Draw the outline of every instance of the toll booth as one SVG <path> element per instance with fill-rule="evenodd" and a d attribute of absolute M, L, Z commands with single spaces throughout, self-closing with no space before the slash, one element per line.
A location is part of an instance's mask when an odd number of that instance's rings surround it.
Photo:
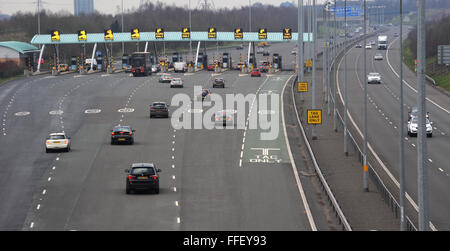
<path fill-rule="evenodd" d="M 182 61 L 182 56 L 181 58 L 178 52 L 174 52 L 176 53 L 173 53 L 172 58 L 172 63 L 174 63 Z"/>
<path fill-rule="evenodd" d="M 103 71 L 104 67 L 102 66 L 104 65 L 103 54 L 102 56 L 101 54 L 96 57 L 97 64 L 97 68 L 99 71 Z"/>
<path fill-rule="evenodd" d="M 231 68 L 231 58 L 229 57 L 229 53 L 223 53 L 222 60 L 222 68 Z"/>
<path fill-rule="evenodd" d="M 70 70 L 75 71 L 77 71 L 77 67 L 78 59 L 76 56 L 72 56 L 71 59 Z"/>
<path fill-rule="evenodd" d="M 126 69 L 127 67 L 130 63 L 130 58 L 128 54 L 123 54 L 122 59 L 122 69 Z"/>
<path fill-rule="evenodd" d="M 253 53 L 250 53 L 249 64 L 249 66 L 247 67 L 252 68 L 254 65 L 254 61 L 253 63 L 254 55 Z"/>
<path fill-rule="evenodd" d="M 273 56 L 273 63 L 274 69 L 278 69 L 281 70 L 282 68 L 282 55 L 281 57 L 278 53 L 274 53 Z"/>
<path fill-rule="evenodd" d="M 205 53 L 205 55 L 201 52 L 199 52 L 198 57 L 197 67 L 200 68 L 203 66 L 203 69 L 207 69 L 208 63 L 208 57 Z"/>

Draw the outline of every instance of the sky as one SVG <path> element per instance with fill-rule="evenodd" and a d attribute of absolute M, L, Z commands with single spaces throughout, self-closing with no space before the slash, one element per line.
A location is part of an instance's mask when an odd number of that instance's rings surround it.
<path fill-rule="evenodd" d="M 36 12 L 37 0 L 0 0 L 0 7 L 1 5 L 0 14 L 8 14 L 10 15 L 18 11 L 31 12 Z M 53 12 L 59 12 L 62 10 L 73 14 L 73 0 L 41 0 L 44 9 L 50 10 Z M 101 13 L 112 14 L 116 14 L 120 8 L 122 0 L 94 0 L 94 8 Z M 214 2 L 215 8 L 226 8 L 239 7 L 244 5 L 248 5 L 249 1 L 245 0 L 207 0 Z M 124 9 L 130 9 L 133 7 L 137 8 L 140 4 L 140 0 L 124 0 Z M 189 0 L 162 0 L 162 2 L 172 5 L 173 4 L 180 6 L 188 6 Z M 266 4 L 278 5 L 283 2 L 288 1 L 292 2 L 292 0 L 251 0 L 252 3 L 258 2 Z M 190 0 L 192 8 L 199 6 L 199 0 Z M 157 0 L 149 0 L 152 2 L 157 2 Z M 317 2 L 322 2 L 325 0 L 317 0 Z M 294 0 L 295 4 L 298 0 Z"/>

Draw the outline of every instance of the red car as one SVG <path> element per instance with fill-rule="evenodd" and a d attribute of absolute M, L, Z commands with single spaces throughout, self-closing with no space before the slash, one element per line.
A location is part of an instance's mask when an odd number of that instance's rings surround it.
<path fill-rule="evenodd" d="M 261 77 L 261 71 L 258 69 L 254 69 L 253 71 L 252 69 L 251 76 L 252 77 Z"/>
<path fill-rule="evenodd" d="M 215 64 L 209 64 L 208 67 L 208 71 L 214 71 L 215 69 Z"/>

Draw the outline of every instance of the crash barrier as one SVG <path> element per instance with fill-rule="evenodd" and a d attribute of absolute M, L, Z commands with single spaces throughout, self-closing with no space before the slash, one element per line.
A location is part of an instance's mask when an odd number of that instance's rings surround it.
<path fill-rule="evenodd" d="M 388 205 L 396 218 L 400 217 L 400 205 L 397 201 L 393 195 L 389 190 L 379 175 L 374 168 L 371 162 L 367 159 L 367 164 L 369 168 L 368 171 L 369 176 L 375 185 L 380 194 Z M 358 159 L 363 166 L 364 160 L 364 156 L 363 152 L 359 146 L 356 139 L 353 135 L 349 129 L 348 131 L 348 135 L 350 142 L 354 149 Z M 417 229 L 410 218 L 405 215 L 406 229 L 409 231 L 417 231 Z M 336 114 L 342 128 L 344 128 L 344 120 L 338 108 L 336 110 Z M 348 43 L 347 48 L 348 49 L 352 48 L 356 43 L 361 41 L 365 38 L 360 38 L 356 40 L 352 40 L 352 42 Z M 336 47 L 341 48 L 337 54 L 337 57 L 342 57 L 345 50 L 343 44 L 341 44 Z M 334 105 L 335 101 L 332 92 L 330 87 L 329 93 L 331 98 L 330 100 Z M 333 67 L 336 67 L 336 61 L 333 61 L 330 70 L 331 74 Z M 386 31 L 382 30 L 374 34 L 376 34 Z M 343 109 L 343 103 L 340 109 Z M 338 107 L 338 103 L 336 103 L 336 107 Z M 370 35 L 366 37 L 371 37 Z M 333 77 L 336 78 L 336 76 Z"/>
<path fill-rule="evenodd" d="M 337 200 L 334 195 L 324 177 L 320 168 L 310 145 L 304 129 L 299 116 L 298 110 L 296 105 L 296 101 L 294 93 L 295 85 L 298 81 L 298 75 L 293 82 L 291 90 L 292 94 L 292 99 L 294 108 L 296 115 L 297 122 L 302 133 L 304 141 L 308 149 L 309 154 L 312 160 L 314 165 L 314 169 L 320 181 L 321 186 L 324 192 L 326 193 L 328 201 L 332 206 L 335 215 L 339 221 L 343 228 L 342 230 L 348 231 L 352 231 L 352 229 L 340 207 Z"/>

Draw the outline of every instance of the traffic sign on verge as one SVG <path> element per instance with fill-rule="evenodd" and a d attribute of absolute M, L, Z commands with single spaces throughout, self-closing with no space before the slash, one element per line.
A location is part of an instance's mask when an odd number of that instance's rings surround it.
<path fill-rule="evenodd" d="M 298 82 L 298 92 L 308 92 L 308 83 L 306 82 Z"/>
<path fill-rule="evenodd" d="M 308 116 L 308 124 L 313 125 L 322 124 L 322 110 L 307 110 Z"/>

